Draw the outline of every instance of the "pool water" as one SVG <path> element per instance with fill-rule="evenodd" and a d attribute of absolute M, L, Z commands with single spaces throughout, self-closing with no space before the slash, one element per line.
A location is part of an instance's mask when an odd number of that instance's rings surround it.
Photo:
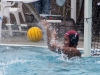
<path fill-rule="evenodd" d="M 0 46 L 0 75 L 99 75 L 100 73 L 100 57 L 91 57 L 87 58 L 83 57 L 81 58 L 75 57 L 69 60 L 67 58 L 66 60 L 62 58 L 62 55 L 60 54 L 55 53 L 46 48 L 41 47 L 37 47 L 33 46 L 34 47 L 24 46 Z"/>

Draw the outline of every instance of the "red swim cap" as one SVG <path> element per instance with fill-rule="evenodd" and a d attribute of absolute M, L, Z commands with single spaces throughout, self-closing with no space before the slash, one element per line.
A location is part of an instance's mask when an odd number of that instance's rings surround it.
<path fill-rule="evenodd" d="M 64 35 L 67 36 L 70 38 L 70 46 L 71 48 L 74 44 L 78 44 L 79 38 L 79 34 L 74 30 L 70 30 Z"/>
<path fill-rule="evenodd" d="M 74 30 L 70 30 L 64 35 L 68 36 L 72 34 L 75 34 L 75 36 L 79 36 L 79 34 Z"/>

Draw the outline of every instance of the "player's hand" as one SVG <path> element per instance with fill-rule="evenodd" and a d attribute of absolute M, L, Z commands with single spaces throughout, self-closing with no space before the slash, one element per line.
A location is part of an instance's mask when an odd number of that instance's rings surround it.
<path fill-rule="evenodd" d="M 41 25 L 45 27 L 46 30 L 50 25 L 49 21 L 48 23 L 45 19 L 43 20 L 42 20 L 38 23 Z"/>

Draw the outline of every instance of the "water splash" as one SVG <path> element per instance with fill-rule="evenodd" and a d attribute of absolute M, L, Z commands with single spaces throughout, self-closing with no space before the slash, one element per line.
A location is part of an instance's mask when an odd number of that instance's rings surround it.
<path fill-rule="evenodd" d="M 6 70 L 5 72 L 6 68 L 4 65 L 3 68 L 0 69 L 0 75 L 6 75 Z"/>
<path fill-rule="evenodd" d="M 6 47 L 7 50 L 11 49 L 9 48 L 11 47 Z"/>
<path fill-rule="evenodd" d="M 43 36 L 43 40 L 46 42 L 47 42 L 47 32 L 44 26 L 39 23 L 40 24 L 36 24 L 42 29 Z"/>
<path fill-rule="evenodd" d="M 60 46 L 61 48 L 63 44 L 59 41 L 55 39 L 51 39 L 50 42 L 51 47 L 54 43 L 59 45 L 58 46 L 57 48 L 56 46 L 56 52 L 59 54 L 61 54 L 61 57 L 64 61 L 65 59 L 68 60 L 68 56 L 66 54 L 66 58 L 62 51 L 62 48 L 60 51 L 58 47 Z M 46 43 L 47 41 L 47 32 L 44 26 L 39 23 L 38 26 L 42 29 L 44 37 L 43 35 L 43 39 L 45 40 Z M 50 33 L 52 33 L 53 29 L 52 27 L 48 28 L 50 29 Z M 56 29 L 56 34 L 58 31 L 58 29 Z M 57 38 L 58 40 L 58 37 Z"/>
<path fill-rule="evenodd" d="M 9 60 L 11 61 L 4 62 L 0 62 L 1 67 L 2 66 L 6 66 L 17 63 L 21 63 L 22 64 L 27 62 L 29 60 L 25 60 L 16 58 L 14 59 Z"/>

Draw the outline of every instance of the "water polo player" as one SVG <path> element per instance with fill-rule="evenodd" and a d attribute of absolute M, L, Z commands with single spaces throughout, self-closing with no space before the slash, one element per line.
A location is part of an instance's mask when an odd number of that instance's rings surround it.
<path fill-rule="evenodd" d="M 81 57 L 81 52 L 80 54 L 79 50 L 76 49 L 78 48 L 76 48 L 78 44 L 79 38 L 79 37 L 78 33 L 74 30 L 69 30 L 64 36 L 64 40 L 62 45 L 60 45 L 60 44 L 57 40 L 57 34 L 54 28 L 53 31 L 51 27 L 50 25 L 51 24 L 46 21 L 47 20 L 42 20 L 40 23 L 42 24 L 47 31 L 47 38 L 48 36 L 47 40 L 49 40 L 47 42 L 49 49 L 53 51 L 58 53 L 62 53 L 66 54 L 68 58 L 74 57 L 77 56 Z M 51 33 L 51 29 L 52 31 Z"/>

